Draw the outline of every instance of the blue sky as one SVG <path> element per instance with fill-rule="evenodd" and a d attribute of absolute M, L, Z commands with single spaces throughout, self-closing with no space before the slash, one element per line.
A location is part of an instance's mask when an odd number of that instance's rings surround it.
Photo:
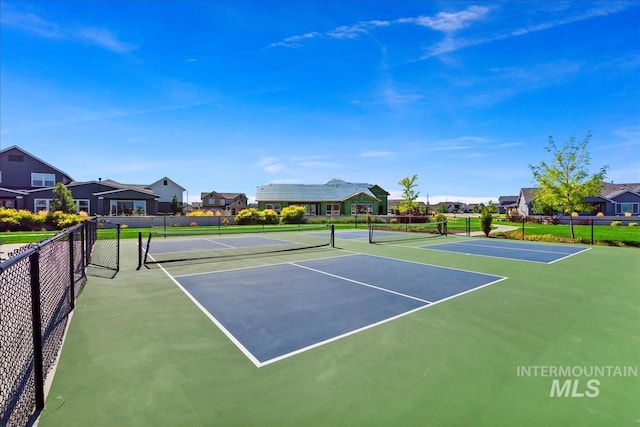
<path fill-rule="evenodd" d="M 640 1 L 515 2 L 411 1 L 49 1 L 0 1 L 0 101 L 1 147 L 19 146 L 82 181 L 110 178 L 125 183 L 150 184 L 166 175 L 187 189 L 190 200 L 205 191 L 242 192 L 254 198 L 256 186 L 272 183 L 323 183 L 333 178 L 378 184 L 399 198 L 401 178 L 416 174 L 421 199 L 476 202 L 518 193 L 520 188 L 534 185 L 528 165 L 549 159 L 544 150 L 550 135 L 560 144 L 574 134 L 579 141 L 591 130 L 590 149 L 593 171 L 609 164 L 608 181 L 640 183 Z"/>

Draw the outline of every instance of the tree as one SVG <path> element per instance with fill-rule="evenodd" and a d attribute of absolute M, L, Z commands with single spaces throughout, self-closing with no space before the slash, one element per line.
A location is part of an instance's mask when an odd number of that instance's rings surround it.
<path fill-rule="evenodd" d="M 50 208 L 51 212 L 60 211 L 66 213 L 77 213 L 77 208 L 71 192 L 62 182 L 58 182 L 52 191 L 54 196 L 50 203 Z"/>
<path fill-rule="evenodd" d="M 490 201 L 490 205 L 483 207 L 481 212 L 480 219 L 481 228 L 484 233 L 488 238 L 491 231 L 491 227 L 493 219 L 493 211 L 492 204 Z"/>
<path fill-rule="evenodd" d="M 417 175 L 413 175 L 412 177 L 406 177 L 402 179 L 399 183 L 403 188 L 403 199 L 398 205 L 398 209 L 400 213 L 408 212 L 410 216 L 414 210 L 415 206 L 417 205 L 415 201 L 419 196 L 419 192 L 414 191 L 417 184 Z"/>
<path fill-rule="evenodd" d="M 170 205 L 170 209 L 174 216 L 175 215 L 176 215 L 182 211 L 182 207 L 178 201 L 177 197 L 175 194 L 173 197 Z"/>
<path fill-rule="evenodd" d="M 551 153 L 553 157 L 553 163 L 542 162 L 537 166 L 529 165 L 539 189 L 534 196 L 534 204 L 538 209 L 551 208 L 557 212 L 568 213 L 572 239 L 575 238 L 572 213 L 586 209 L 586 205 L 583 201 L 585 197 L 599 195 L 603 187 L 608 166 L 603 166 L 597 173 L 589 174 L 590 157 L 587 146 L 592 134 L 588 132 L 582 142 L 577 142 L 574 135 L 559 148 L 550 135 L 545 151 Z"/>

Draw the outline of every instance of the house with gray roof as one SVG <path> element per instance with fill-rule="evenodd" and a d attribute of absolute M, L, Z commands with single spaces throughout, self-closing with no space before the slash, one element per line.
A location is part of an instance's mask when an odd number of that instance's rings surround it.
<path fill-rule="evenodd" d="M 0 150 L 0 206 L 18 209 L 31 209 L 30 205 L 26 203 L 24 198 L 28 191 L 50 187 L 54 187 L 57 183 L 70 184 L 73 180 L 68 174 L 21 148 L 16 145 Z"/>
<path fill-rule="evenodd" d="M 333 216 L 366 214 L 383 215 L 387 214 L 389 193 L 379 186 L 365 183 L 352 183 L 337 179 L 333 179 L 324 184 L 279 184 L 273 183 L 257 187 L 256 198 L 259 210 L 272 209 L 278 213 L 285 207 L 293 205 L 304 206 L 308 216 Z"/>
<path fill-rule="evenodd" d="M 592 213 L 602 213 L 607 216 L 635 216 L 640 215 L 640 183 L 636 183 L 616 184 L 612 182 L 610 183 L 605 183 L 603 188 L 599 196 L 589 197 L 585 198 L 585 202 L 590 203 L 593 207 Z"/>
<path fill-rule="evenodd" d="M 595 214 L 601 213 L 606 216 L 636 216 L 640 215 L 640 183 L 629 183 L 617 184 L 612 182 L 603 184 L 603 188 L 598 196 L 585 197 L 584 202 L 592 208 L 587 212 L 582 213 Z M 535 193 L 539 188 L 521 188 L 515 209 L 517 214 L 524 216 L 534 215 L 533 204 Z"/>
<path fill-rule="evenodd" d="M 202 192 L 200 196 L 201 202 L 201 209 L 214 212 L 218 212 L 222 215 L 236 215 L 243 209 L 248 208 L 248 197 L 243 193 L 233 193 L 210 191 L 212 192 Z"/>

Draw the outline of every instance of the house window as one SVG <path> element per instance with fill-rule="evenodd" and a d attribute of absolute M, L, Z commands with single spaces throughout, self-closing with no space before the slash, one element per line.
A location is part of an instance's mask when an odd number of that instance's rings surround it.
<path fill-rule="evenodd" d="M 163 182 L 163 185 L 166 186 L 168 185 L 168 180 L 165 179 Z"/>
<path fill-rule="evenodd" d="M 2 171 L 0 171 L 0 184 L 2 181 Z"/>
<path fill-rule="evenodd" d="M 8 157 L 10 162 L 24 162 L 24 156 L 22 155 L 11 155 L 11 153 Z"/>
<path fill-rule="evenodd" d="M 34 212 L 45 211 L 49 211 L 49 207 L 51 200 L 49 199 L 35 199 L 34 202 Z"/>
<path fill-rule="evenodd" d="M 31 173 L 31 187 L 51 187 L 55 186 L 55 175 L 46 173 Z"/>
<path fill-rule="evenodd" d="M 355 203 L 351 205 L 351 215 L 364 214 L 371 213 L 372 211 L 372 204 Z"/>
<path fill-rule="evenodd" d="M 327 204 L 327 208 L 326 215 L 340 215 L 340 205 L 338 204 Z"/>
<path fill-rule="evenodd" d="M 214 206 L 216 203 L 214 198 L 209 198 L 208 201 L 208 205 Z"/>
<path fill-rule="evenodd" d="M 629 213 L 630 214 L 638 214 L 639 212 L 639 206 L 640 204 L 636 202 L 624 202 L 620 203 L 616 203 L 616 214 L 620 214 L 621 215 Z"/>
<path fill-rule="evenodd" d="M 90 209 L 90 201 L 87 199 L 77 199 L 79 200 L 74 200 L 75 203 L 77 208 L 77 212 L 79 213 L 82 211 L 88 213 L 90 212 L 89 207 Z"/>
<path fill-rule="evenodd" d="M 146 202 L 143 200 L 110 200 L 110 215 L 146 215 Z"/>
<path fill-rule="evenodd" d="M 275 211 L 278 214 L 280 214 L 281 208 L 281 204 L 275 204 L 267 203 L 265 206 L 266 209 L 270 209 Z"/>

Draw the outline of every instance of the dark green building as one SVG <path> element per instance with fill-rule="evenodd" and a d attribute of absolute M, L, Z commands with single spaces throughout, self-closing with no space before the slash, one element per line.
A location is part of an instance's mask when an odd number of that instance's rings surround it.
<path fill-rule="evenodd" d="M 304 206 L 309 216 L 332 216 L 364 214 L 383 215 L 387 213 L 389 193 L 379 186 L 365 183 L 349 183 L 335 178 L 325 184 L 268 184 L 257 188 L 256 197 L 259 210 L 272 209 L 278 213 L 283 208 L 291 205 Z"/>

